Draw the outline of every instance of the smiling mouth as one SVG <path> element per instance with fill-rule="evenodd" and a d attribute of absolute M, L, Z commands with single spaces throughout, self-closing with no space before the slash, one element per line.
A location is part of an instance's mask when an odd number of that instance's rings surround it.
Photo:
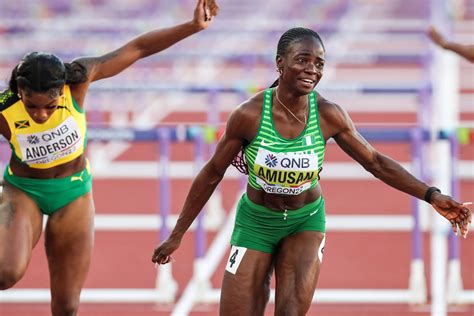
<path fill-rule="evenodd" d="M 305 82 L 303 83 L 311 84 L 315 84 L 315 81 L 310 79 L 301 79 L 301 81 Z"/>

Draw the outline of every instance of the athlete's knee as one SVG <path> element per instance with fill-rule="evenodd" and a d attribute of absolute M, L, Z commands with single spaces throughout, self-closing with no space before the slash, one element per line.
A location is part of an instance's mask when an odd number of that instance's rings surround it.
<path fill-rule="evenodd" d="M 306 315 L 309 309 L 309 307 L 303 306 L 299 304 L 289 304 L 286 303 L 282 304 L 277 304 L 275 307 L 275 315 L 278 316 L 295 316 Z"/>
<path fill-rule="evenodd" d="M 5 290 L 10 288 L 14 286 L 22 277 L 24 273 L 22 270 L 14 267 L 10 267 L 7 265 L 0 265 L 0 290 Z"/>
<path fill-rule="evenodd" d="M 275 312 L 274 315 L 277 316 L 299 316 L 299 315 L 295 309 L 296 308 L 294 308 L 290 306 L 281 306 L 275 308 Z"/>
<path fill-rule="evenodd" d="M 291 295 L 291 297 L 287 297 L 283 299 L 277 300 L 275 308 L 275 315 L 284 315 L 288 316 L 295 315 L 306 315 L 311 307 L 313 295 L 304 295 L 306 294 L 301 295 L 295 294 L 297 295 Z"/>
<path fill-rule="evenodd" d="M 52 300 L 51 306 L 52 310 L 52 315 L 55 316 L 73 316 L 77 315 L 78 310 L 79 306 L 79 297 L 70 297 L 64 296 L 60 295 L 62 296 L 53 297 Z"/>

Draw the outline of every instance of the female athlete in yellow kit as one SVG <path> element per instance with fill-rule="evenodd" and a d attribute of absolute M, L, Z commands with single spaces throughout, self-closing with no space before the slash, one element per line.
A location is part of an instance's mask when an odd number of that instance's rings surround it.
<path fill-rule="evenodd" d="M 23 276 L 30 260 L 33 248 L 41 236 L 43 214 L 49 215 L 45 231 L 45 246 L 49 266 L 51 289 L 51 309 L 53 315 L 76 315 L 79 304 L 80 293 L 88 272 L 93 246 L 93 222 L 94 208 L 91 187 L 92 180 L 90 170 L 84 154 L 87 139 L 84 100 L 89 86 L 92 82 L 116 75 L 140 59 L 156 53 L 197 32 L 206 28 L 217 13 L 218 7 L 213 0 L 198 0 L 192 20 L 170 28 L 153 30 L 136 37 L 120 48 L 103 56 L 79 58 L 70 63 L 65 63 L 53 54 L 34 52 L 27 54 L 13 70 L 8 89 L 0 93 L 0 132 L 9 142 L 12 149 L 12 156 L 4 174 L 3 195 L 0 206 L 0 289 L 5 290 L 16 284 Z"/>

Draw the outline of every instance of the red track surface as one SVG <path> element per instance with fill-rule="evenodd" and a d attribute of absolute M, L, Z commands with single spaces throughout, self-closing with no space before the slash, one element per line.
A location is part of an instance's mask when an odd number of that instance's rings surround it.
<path fill-rule="evenodd" d="M 324 262 L 318 288 L 387 288 L 406 289 L 408 285 L 411 245 L 409 232 L 328 232 Z M 91 267 L 85 288 L 153 288 L 157 272 L 149 260 L 157 241 L 158 232 L 110 232 L 98 231 L 96 235 L 96 243 Z M 377 181 L 340 181 L 324 179 L 324 171 L 322 184 L 326 200 L 328 214 L 407 214 L 411 208 L 409 197 Z M 152 214 L 156 213 L 158 198 L 156 194 L 159 183 L 154 180 L 123 179 L 117 180 L 94 179 L 94 190 L 97 214 Z M 396 316 L 430 316 L 429 306 L 347 304 L 315 304 L 308 315 L 329 316 L 373 316 L 377 315 Z M 79 314 L 84 316 L 101 315 L 145 316 L 152 315 L 169 315 L 173 306 L 145 304 L 82 304 Z M 192 276 L 194 245 L 193 232 L 189 232 L 175 256 L 177 261 L 173 264 L 173 274 L 179 284 L 179 296 Z M 41 239 L 34 252 L 28 271 L 15 288 L 48 288 L 47 266 Z M 474 289 L 474 276 L 471 269 L 474 265 L 474 237 L 460 241 L 463 284 L 465 289 Z M 49 304 L 0 304 L 0 316 L 23 316 L 30 315 L 41 316 L 49 314 Z M 126 160 L 157 160 L 156 146 L 148 144 L 138 144 L 119 158 Z M 171 180 L 171 210 L 176 213 L 182 205 L 191 180 Z M 405 144 L 374 144 L 378 149 L 401 161 L 410 161 L 410 147 Z M 236 200 L 239 183 L 235 180 L 224 180 L 221 186 L 224 208 L 228 211 Z M 172 160 L 188 160 L 193 157 L 190 145 L 176 143 L 172 148 Z M 450 306 L 450 315 L 474 316 L 474 305 L 462 306 Z M 214 305 L 197 305 L 191 315 L 217 315 L 218 307 Z M 328 149 L 326 161 L 350 161 L 332 144 Z M 461 182 L 461 200 L 473 198 L 474 182 Z M 424 250 L 425 266 L 428 282 L 430 273 L 429 234 L 424 234 Z M 223 261 L 212 278 L 213 287 L 219 288 L 225 266 Z M 474 159 L 473 145 L 462 148 L 461 159 Z M 208 244 L 212 243 L 215 233 L 209 233 Z M 380 119 L 365 116 L 364 122 Z M 402 114 L 400 121 L 412 121 Z M 269 305 L 267 314 L 272 315 L 273 306 Z M 171 116 L 171 121 L 178 118 Z"/>

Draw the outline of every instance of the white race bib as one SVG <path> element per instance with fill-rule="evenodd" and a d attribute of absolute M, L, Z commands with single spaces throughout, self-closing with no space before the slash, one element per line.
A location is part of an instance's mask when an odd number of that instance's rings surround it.
<path fill-rule="evenodd" d="M 22 156 L 22 161 L 28 164 L 46 164 L 74 153 L 80 149 L 83 143 L 79 127 L 73 117 L 69 117 L 57 127 L 41 132 L 30 134 L 23 134 L 17 135 L 17 138 Z"/>
<path fill-rule="evenodd" d="M 271 193 L 293 195 L 297 195 L 309 188 L 314 180 L 318 178 L 318 157 L 317 153 L 275 153 L 261 147 L 258 152 L 254 165 L 254 170 L 256 177 L 256 181 L 266 193 Z"/>

